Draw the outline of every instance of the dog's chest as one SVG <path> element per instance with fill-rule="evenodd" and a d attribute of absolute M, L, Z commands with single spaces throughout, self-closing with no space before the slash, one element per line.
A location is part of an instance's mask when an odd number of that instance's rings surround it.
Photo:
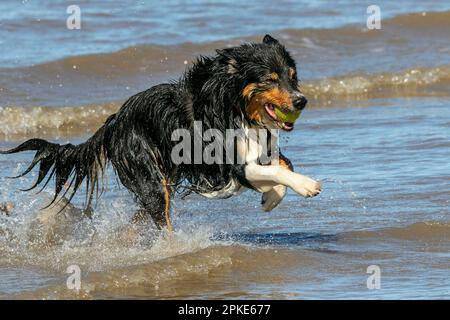
<path fill-rule="evenodd" d="M 246 126 L 244 128 L 244 135 L 237 139 L 237 152 L 239 165 L 253 163 L 260 163 L 263 158 L 266 162 L 268 158 L 267 152 L 270 147 L 269 145 L 274 142 L 277 137 L 273 135 L 262 134 L 256 130 L 255 130 Z M 208 198 L 217 198 L 222 199 L 230 197 L 239 193 L 244 190 L 244 186 L 240 184 L 236 178 L 231 178 L 225 187 L 219 190 L 206 193 L 202 193 L 202 195 Z"/>
<path fill-rule="evenodd" d="M 278 135 L 274 130 L 269 131 L 265 129 L 256 129 L 251 127 L 245 126 L 244 129 L 245 134 L 242 139 L 238 139 L 237 144 L 237 149 L 238 157 L 245 164 L 253 163 L 262 164 L 270 164 L 272 157 L 277 154 L 273 152 L 278 149 Z"/>

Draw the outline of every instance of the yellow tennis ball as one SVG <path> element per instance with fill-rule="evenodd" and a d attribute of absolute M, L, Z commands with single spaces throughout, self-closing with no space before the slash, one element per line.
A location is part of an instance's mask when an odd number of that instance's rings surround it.
<path fill-rule="evenodd" d="M 294 123 L 299 117 L 301 113 L 301 111 L 292 111 L 294 112 L 287 111 L 285 112 L 278 108 L 274 108 L 276 109 L 274 110 L 276 115 L 279 120 L 285 123 L 287 122 L 290 123 Z"/>

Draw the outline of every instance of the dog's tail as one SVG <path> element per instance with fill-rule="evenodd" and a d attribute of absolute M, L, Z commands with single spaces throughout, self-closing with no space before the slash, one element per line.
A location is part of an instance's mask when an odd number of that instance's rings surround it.
<path fill-rule="evenodd" d="M 71 189 L 66 206 L 70 202 L 84 180 L 86 179 L 86 208 L 90 208 L 95 189 L 98 195 L 100 177 L 103 181 L 104 171 L 108 160 L 106 150 L 104 146 L 104 138 L 105 126 L 103 126 L 89 139 L 84 143 L 77 145 L 67 144 L 63 145 L 52 143 L 42 139 L 30 139 L 15 148 L 5 151 L 0 151 L 0 154 L 11 154 L 26 151 L 37 151 L 30 165 L 24 172 L 17 176 L 11 178 L 18 178 L 26 175 L 39 163 L 39 172 L 36 182 L 29 188 L 22 191 L 27 191 L 32 190 L 42 183 L 47 176 L 47 179 L 40 190 L 39 193 L 47 186 L 53 176 L 55 179 L 55 196 L 47 207 L 54 203 L 60 195 L 60 200 L 64 198 Z"/>

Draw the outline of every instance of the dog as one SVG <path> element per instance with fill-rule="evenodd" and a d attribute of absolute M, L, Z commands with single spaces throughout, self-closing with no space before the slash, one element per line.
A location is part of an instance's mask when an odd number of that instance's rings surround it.
<path fill-rule="evenodd" d="M 158 227 L 173 230 L 169 214 L 171 197 L 182 189 L 212 198 L 227 198 L 246 188 L 262 193 L 262 207 L 268 212 L 278 205 L 285 195 L 287 187 L 304 197 L 317 196 L 321 191 L 321 184 L 313 179 L 294 172 L 292 164 L 287 157 L 278 152 L 277 162 L 260 163 L 260 153 L 248 149 L 249 135 L 236 140 L 236 153 L 243 159 L 243 163 L 175 164 L 171 159 L 171 152 L 176 144 L 172 137 L 173 131 L 182 128 L 191 132 L 195 121 L 200 121 L 205 129 L 213 128 L 223 133 L 228 129 L 255 129 L 291 131 L 295 125 L 292 120 L 286 121 L 282 115 L 298 114 L 305 108 L 307 101 L 300 88 L 295 62 L 284 46 L 270 35 L 266 35 L 261 43 L 246 43 L 239 46 L 217 50 L 213 56 L 200 56 L 178 81 L 154 86 L 129 98 L 116 113 L 108 117 L 103 126 L 85 142 L 79 145 L 67 144 L 62 145 L 39 139 L 30 139 L 15 148 L 0 153 L 9 154 L 30 150 L 36 153 L 30 165 L 19 177 L 26 175 L 39 163 L 38 178 L 28 191 L 42 184 L 44 189 L 51 179 L 55 177 L 55 194 L 50 205 L 67 196 L 69 203 L 83 182 L 86 181 L 86 208 L 90 208 L 95 191 L 99 189 L 107 165 L 111 164 L 120 181 L 135 197 L 140 209 L 134 217 L 136 221 L 151 218 Z M 269 140 L 274 137 L 268 133 Z"/>

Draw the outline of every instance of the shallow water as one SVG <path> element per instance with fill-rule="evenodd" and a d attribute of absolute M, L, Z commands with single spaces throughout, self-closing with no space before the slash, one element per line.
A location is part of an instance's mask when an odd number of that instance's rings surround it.
<path fill-rule="evenodd" d="M 195 0 L 187 1 L 171 0 L 162 2 L 149 0 L 125 2 L 118 0 L 106 1 L 96 0 L 81 0 L 76 2 L 81 11 L 81 30 L 67 30 L 66 21 L 69 16 L 66 12 L 68 6 L 76 3 L 65 0 L 16 1 L 12 0 L 5 0 L 0 3 L 0 44 L 7 48 L 0 57 L 0 66 L 23 66 L 55 60 L 70 56 L 114 51 L 141 44 L 167 45 L 206 42 L 253 35 L 285 29 L 332 28 L 352 23 L 362 27 L 366 25 L 366 8 L 374 2 L 355 0 L 342 0 L 332 3 L 320 0 L 277 1 L 260 0 L 240 1 L 236 0 L 222 1 L 212 1 Z M 445 1 L 426 1 L 414 0 L 407 3 L 380 0 L 376 3 L 381 7 L 383 19 L 410 12 L 441 11 L 450 10 L 450 4 Z"/>
<path fill-rule="evenodd" d="M 129 227 L 129 221 L 135 210 L 131 195 L 117 184 L 112 172 L 108 173 L 107 190 L 97 203 L 92 220 L 82 219 L 76 207 L 52 220 L 52 211 L 39 212 L 51 198 L 51 188 L 39 195 L 18 191 L 31 185 L 36 175 L 13 180 L 4 178 L 20 173 L 32 158 L 32 153 L 0 157 L 0 203 L 11 202 L 16 206 L 10 216 L 0 215 L 0 298 L 278 298 L 285 299 L 450 298 L 450 161 L 450 36 L 450 6 L 444 1 L 379 2 L 382 12 L 382 31 L 368 31 L 365 26 L 367 2 L 344 0 L 333 6 L 323 1 L 285 1 L 275 9 L 263 3 L 229 1 L 206 5 L 202 0 L 183 5 L 180 1 L 168 1 L 164 6 L 150 2 L 124 6 L 118 2 L 79 1 L 83 17 L 82 31 L 65 30 L 66 1 L 40 1 L 2 1 L 0 5 L 0 44 L 7 49 L 0 58 L 0 149 L 8 148 L 29 137 L 40 137 L 63 143 L 84 141 L 129 96 L 159 82 L 177 79 L 199 54 L 211 54 L 215 49 L 250 41 L 260 41 L 264 33 L 271 33 L 285 44 L 297 62 L 303 90 L 309 100 L 308 106 L 292 134 L 282 134 L 281 147 L 299 172 L 323 180 L 324 191 L 317 198 L 303 199 L 291 192 L 273 212 L 265 213 L 260 210 L 260 195 L 250 192 L 225 200 L 208 200 L 196 196 L 173 201 L 174 234 L 157 233 L 150 228 Z M 73 264 L 81 267 L 82 289 L 79 293 L 66 288 L 67 268 Z M 381 290 L 369 290 L 367 267 L 377 264 L 381 271 Z M 81 195 L 75 199 L 75 205 L 81 206 L 85 198 Z M 237 29 L 236 11 L 242 20 Z"/>
<path fill-rule="evenodd" d="M 242 31 L 237 37 L 230 33 L 228 37 L 200 43 L 194 34 L 186 41 L 169 44 L 161 44 L 146 38 L 132 45 L 120 38 L 109 39 L 115 44 L 120 44 L 120 48 L 105 46 L 104 51 L 92 50 L 82 54 L 70 48 L 70 44 L 87 51 L 91 42 L 99 45 L 104 42 L 94 36 L 102 36 L 102 30 L 79 30 L 82 38 L 75 37 L 67 44 L 66 34 L 74 34 L 67 30 L 53 27 L 41 33 L 55 38 L 46 48 L 45 37 L 33 36 L 34 41 L 41 41 L 38 47 L 33 41 L 22 46 L 15 46 L 5 40 L 4 45 L 24 53 L 31 50 L 33 57 L 47 57 L 39 63 L 30 63 L 22 56 L 20 64 L 0 63 L 0 106 L 14 107 L 13 111 L 22 116 L 21 107 L 67 106 L 72 107 L 84 106 L 90 110 L 99 104 L 123 101 L 131 95 L 168 79 L 178 79 L 183 71 L 192 63 L 199 54 L 213 54 L 215 49 L 239 44 L 245 41 L 261 41 L 264 33 L 271 33 L 285 44 L 297 62 L 299 77 L 304 83 L 304 92 L 313 97 L 312 106 L 331 104 L 335 100 L 349 100 L 398 96 L 447 95 L 450 84 L 450 36 L 447 31 L 450 27 L 450 11 L 438 12 L 418 12 L 414 11 L 390 18 L 383 16 L 382 30 L 367 30 L 365 23 L 367 17 L 364 6 L 358 5 L 359 24 L 339 24 L 334 28 L 309 28 L 307 23 L 298 28 L 296 24 L 275 28 L 265 27 L 263 32 L 257 31 L 248 34 Z M 37 53 L 38 49 L 48 50 L 54 53 L 63 50 L 54 58 L 49 52 Z M 9 38 L 24 30 L 14 29 L 7 32 Z M 136 34 L 131 26 L 120 30 Z M 19 16 L 20 23 L 30 22 Z M 3 130 L 5 123 L 0 123 L 0 135 Z M 0 113 L 4 118 L 5 111 L 0 108 Z M 64 120 L 68 121 L 67 117 L 74 115 L 72 111 Z M 62 118 L 52 113 L 52 118 Z M 19 33 L 22 37 L 29 33 Z M 140 25 L 134 27 L 143 29 Z"/>
<path fill-rule="evenodd" d="M 78 264 L 83 272 L 83 290 L 78 297 L 91 298 L 125 297 L 152 298 L 435 298 L 450 298 L 449 264 L 450 260 L 449 182 L 450 178 L 450 130 L 447 100 L 422 98 L 413 100 L 401 99 L 373 101 L 383 105 L 346 108 L 309 109 L 295 131 L 283 138 L 282 145 L 298 171 L 322 180 L 325 188 L 319 197 L 305 200 L 290 192 L 277 209 L 270 213 L 260 212 L 259 195 L 249 192 L 227 200 L 208 200 L 197 197 L 174 201 L 174 214 L 175 235 L 147 235 L 145 231 L 137 243 L 127 244 L 117 231 L 126 224 L 132 213 L 131 199 L 110 180 L 111 188 L 98 203 L 93 220 L 77 222 L 75 228 L 56 241 L 50 241 L 44 230 L 37 231 L 32 227 L 40 202 L 39 197 L 14 191 L 31 184 L 32 179 L 24 178 L 17 182 L 1 179 L 1 200 L 16 201 L 17 207 L 12 216 L 2 218 L 1 227 L 8 235 L 1 237 L 0 280 L 3 297 L 72 298 L 77 296 L 65 289 L 65 269 L 72 264 Z M 1 159 L 2 177 L 16 171 L 31 154 Z M 366 268 L 377 264 L 381 269 L 381 290 L 368 290 Z M 19 270 L 22 276 L 15 278 L 11 276 L 11 270 Z"/>

